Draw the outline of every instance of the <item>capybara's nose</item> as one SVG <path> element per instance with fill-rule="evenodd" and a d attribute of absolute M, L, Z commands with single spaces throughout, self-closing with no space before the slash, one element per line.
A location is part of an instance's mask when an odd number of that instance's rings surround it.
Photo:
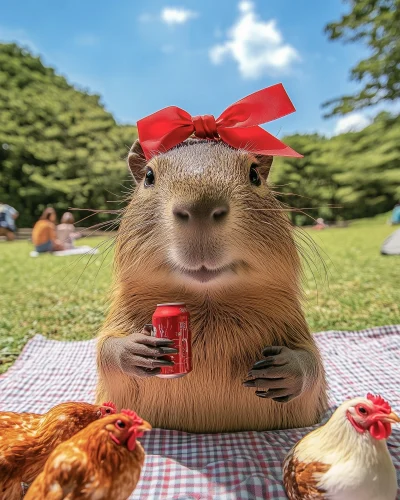
<path fill-rule="evenodd" d="M 227 203 L 220 200 L 203 199 L 197 202 L 185 203 L 179 203 L 175 204 L 172 210 L 174 218 L 178 223 L 191 224 L 199 223 L 206 224 L 218 224 L 222 222 L 226 219 L 229 212 L 229 206 Z"/>

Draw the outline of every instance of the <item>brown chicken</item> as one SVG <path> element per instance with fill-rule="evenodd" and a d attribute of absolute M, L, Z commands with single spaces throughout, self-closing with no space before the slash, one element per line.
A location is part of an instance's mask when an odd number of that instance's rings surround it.
<path fill-rule="evenodd" d="M 142 436 L 144 432 L 151 429 L 150 424 L 143 420 L 130 410 L 122 410 L 120 414 L 108 416 L 91 424 L 67 441 L 60 444 L 52 453 L 46 463 L 43 471 L 36 479 L 27 492 L 25 500 L 87 500 L 91 499 L 102 500 L 126 500 L 135 488 L 139 480 L 145 456 L 143 448 L 136 438 Z"/>
<path fill-rule="evenodd" d="M 58 444 L 68 439 L 92 422 L 102 417 L 116 413 L 115 405 L 110 402 L 98 405 L 80 402 L 67 402 L 56 406 L 43 415 L 30 413 L 0 412 L 0 500 L 16 500 L 22 498 L 23 494 L 21 483 L 30 484 L 42 470 L 48 457 Z"/>

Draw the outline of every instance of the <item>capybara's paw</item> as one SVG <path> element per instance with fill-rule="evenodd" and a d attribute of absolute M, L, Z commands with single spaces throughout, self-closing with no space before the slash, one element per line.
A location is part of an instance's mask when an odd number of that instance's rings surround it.
<path fill-rule="evenodd" d="M 257 388 L 256 395 L 263 398 L 269 398 L 277 402 L 284 403 L 288 402 L 301 394 L 306 376 L 300 354 L 304 351 L 297 351 L 281 346 L 268 346 L 263 351 L 264 359 L 255 363 L 247 375 L 253 378 L 244 382 L 243 385 L 247 387 Z"/>
<path fill-rule="evenodd" d="M 118 349 L 117 358 L 122 371 L 132 376 L 144 378 L 157 375 L 161 372 L 161 367 L 173 366 L 173 362 L 162 358 L 167 355 L 175 354 L 179 351 L 170 345 L 174 343 L 168 339 L 162 339 L 151 336 L 152 325 L 145 325 L 141 333 L 133 333 L 127 336 L 118 339 L 117 348 Z"/>

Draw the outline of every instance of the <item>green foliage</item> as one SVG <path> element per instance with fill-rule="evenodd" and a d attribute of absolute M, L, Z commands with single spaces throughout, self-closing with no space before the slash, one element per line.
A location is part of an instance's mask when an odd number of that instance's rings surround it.
<path fill-rule="evenodd" d="M 400 0 L 347 0 L 351 7 L 350 13 L 342 16 L 339 22 L 330 23 L 326 26 L 325 30 L 331 40 L 342 40 L 346 42 L 354 42 L 361 41 L 365 43 L 371 51 L 370 57 L 360 61 L 351 71 L 351 79 L 364 84 L 363 88 L 355 94 L 328 101 L 324 106 L 332 107 L 329 115 L 336 114 L 343 114 L 375 104 L 381 101 L 394 101 L 400 97 Z"/>
<path fill-rule="evenodd" d="M 391 210 L 400 197 L 400 116 L 394 117 L 383 111 L 377 116 L 372 124 L 361 131 L 338 135 L 329 139 L 315 135 L 297 135 L 285 138 L 285 142 L 304 155 L 304 159 L 278 158 L 272 171 L 272 181 L 286 204 L 297 209 L 310 208 L 312 217 L 321 217 L 333 221 L 366 217 Z M 313 222 L 306 214 L 291 212 L 293 221 L 300 224 Z"/>
<path fill-rule="evenodd" d="M 33 225 L 45 206 L 54 206 L 59 215 L 70 207 L 108 210 L 120 208 L 119 204 L 107 202 L 117 200 L 124 191 L 122 184 L 129 176 L 123 159 L 137 135 L 136 127 L 118 125 L 111 114 L 102 107 L 98 96 L 77 90 L 51 68 L 45 67 L 39 59 L 15 45 L 0 45 L 0 201 L 13 205 L 21 214 L 17 224 L 21 227 Z M 303 159 L 277 159 L 272 174 L 272 179 L 283 200 L 295 209 L 312 208 L 311 216 L 334 220 L 371 216 L 391 209 L 400 196 L 400 118 L 382 112 L 370 126 L 360 132 L 340 135 L 329 139 L 316 135 L 294 135 L 284 140 L 305 155 Z M 101 213 L 83 222 L 88 226 L 114 217 L 108 214 Z M 311 220 L 304 213 L 290 212 L 297 225 Z M 89 215 L 83 211 L 77 213 L 77 219 Z"/>
<path fill-rule="evenodd" d="M 31 226 L 46 206 L 54 206 L 59 214 L 71 207 L 77 208 L 114 209 L 118 207 L 108 205 L 107 200 L 116 200 L 112 192 L 121 193 L 121 183 L 129 176 L 123 160 L 129 147 L 137 136 L 136 127 L 117 125 L 112 115 L 101 105 L 99 96 L 77 90 L 51 68 L 45 67 L 39 58 L 13 44 L 0 44 L 0 200 L 14 206 L 21 214 L 17 224 L 21 226 Z M 109 215 L 101 214 L 90 220 L 87 225 L 106 219 Z M 88 214 L 82 211 L 77 217 L 83 217 Z"/>

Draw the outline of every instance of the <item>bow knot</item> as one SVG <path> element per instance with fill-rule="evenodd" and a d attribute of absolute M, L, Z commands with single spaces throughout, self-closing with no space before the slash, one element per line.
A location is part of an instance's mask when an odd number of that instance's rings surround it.
<path fill-rule="evenodd" d="M 302 156 L 263 129 L 259 125 L 276 119 L 296 111 L 282 84 L 277 84 L 254 93 L 229 106 L 216 120 L 213 115 L 192 116 L 182 109 L 174 106 L 165 108 L 138 121 L 137 125 L 139 140 L 146 159 L 150 159 L 161 152 L 168 151 L 193 135 L 199 138 L 213 140 L 221 140 L 233 148 L 242 149 L 259 155 L 298 157 Z"/>
<path fill-rule="evenodd" d="M 192 118 L 194 129 L 194 135 L 199 138 L 205 139 L 209 139 L 214 140 L 219 139 L 219 135 L 217 129 L 216 121 L 213 115 L 204 115 L 200 116 L 196 116 Z"/>

